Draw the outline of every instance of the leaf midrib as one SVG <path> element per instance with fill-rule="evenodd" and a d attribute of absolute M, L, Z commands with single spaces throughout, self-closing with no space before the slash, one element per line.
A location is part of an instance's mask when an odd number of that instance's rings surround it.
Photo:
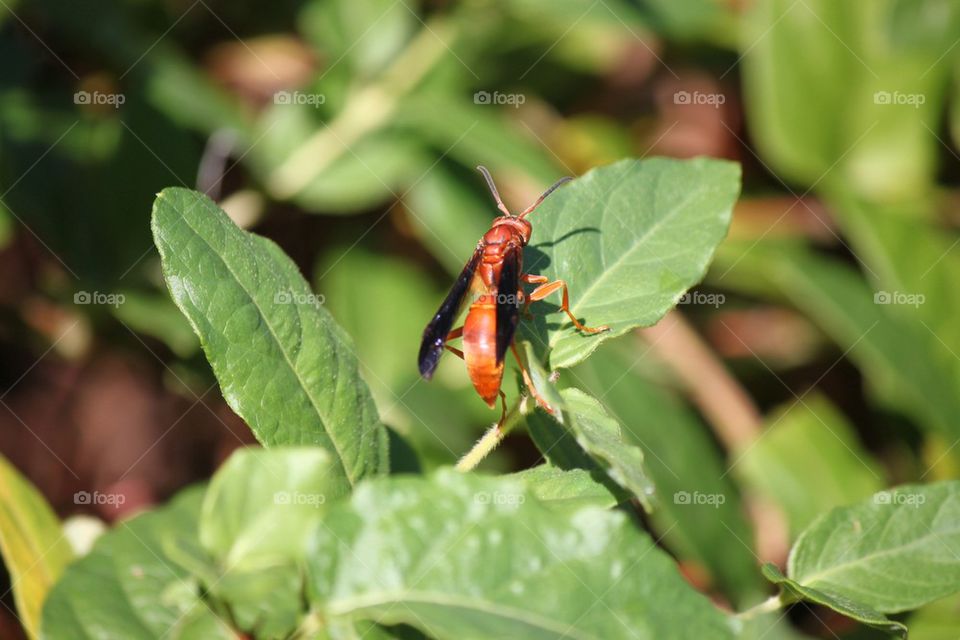
<path fill-rule="evenodd" d="M 309 401 L 321 423 L 323 430 L 337 454 L 337 462 L 351 485 L 355 485 L 356 481 L 349 472 L 344 461 L 342 452 L 336 440 L 327 428 L 327 422 L 297 369 L 293 364 L 285 348 L 275 331 L 269 319 L 251 293 L 244 285 L 237 275 L 232 266 L 198 230 L 191 224 L 187 217 L 174 210 L 194 235 L 200 239 L 228 270 L 234 281 L 243 293 L 247 296 L 266 326 L 271 337 L 277 346 L 290 370 Z"/>

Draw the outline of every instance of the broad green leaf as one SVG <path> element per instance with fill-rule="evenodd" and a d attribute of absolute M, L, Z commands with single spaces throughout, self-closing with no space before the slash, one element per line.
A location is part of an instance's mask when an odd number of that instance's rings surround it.
<path fill-rule="evenodd" d="M 540 410 L 528 416 L 528 428 L 534 441 L 545 457 L 553 464 L 563 469 L 583 469 L 593 474 L 605 474 L 618 486 L 632 493 L 648 512 L 653 511 L 656 501 L 655 488 L 645 468 L 644 453 L 639 446 L 629 441 L 621 426 L 596 399 L 576 388 L 561 390 L 562 403 L 554 408 L 563 414 L 547 418 Z"/>
<path fill-rule="evenodd" d="M 737 604 L 749 604 L 761 591 L 761 581 L 757 572 L 753 536 L 741 498 L 727 470 L 728 466 L 705 424 L 671 392 L 654 384 L 640 374 L 644 361 L 650 361 L 648 346 L 637 339 L 623 339 L 603 346 L 587 361 L 571 371 L 572 381 L 595 394 L 623 426 L 624 440 L 643 449 L 645 465 L 660 497 L 658 507 L 650 517 L 651 525 L 667 547 L 682 560 L 702 566 L 721 589 Z"/>
<path fill-rule="evenodd" d="M 211 200 L 188 189 L 170 188 L 159 194 L 154 206 L 152 228 L 171 295 L 198 335 L 228 403 L 250 426 L 256 436 L 264 445 L 309 444 L 321 446 L 333 455 L 337 472 L 353 483 L 366 476 L 387 471 L 387 438 L 368 390 L 359 374 L 355 351 L 350 339 L 324 310 L 290 259 L 270 240 L 239 230 Z"/>
<path fill-rule="evenodd" d="M 733 636 L 727 619 L 681 578 L 671 559 L 621 514 L 589 507 L 573 512 L 558 512 L 539 502 L 520 481 L 444 471 L 429 478 L 389 478 L 360 485 L 347 503 L 332 508 L 317 534 L 310 558 L 308 597 L 320 617 L 326 620 L 374 620 L 383 624 L 408 623 L 434 637 L 473 639 L 497 637 L 550 638 L 702 638 L 721 639 Z"/>
<path fill-rule="evenodd" d="M 804 587 L 847 598 L 884 613 L 893 613 L 912 609 L 960 590 L 960 481 L 946 481 L 927 485 L 904 485 L 888 491 L 879 492 L 870 499 L 852 506 L 838 508 L 820 518 L 801 534 L 791 550 L 787 571 L 789 578 Z"/>
<path fill-rule="evenodd" d="M 0 455 L 0 555 L 8 573 L 19 620 L 31 638 L 39 637 L 41 609 L 47 594 L 73 556 L 68 542 L 63 534 L 59 520 L 41 493 L 4 458 Z"/>
<path fill-rule="evenodd" d="M 114 530 L 100 537 L 91 552 L 68 567 L 63 576 L 50 593 L 43 610 L 43 636 L 52 640 L 101 640 L 107 637 L 129 640 L 153 640 L 162 637 L 172 640 L 202 640 L 212 637 L 209 632 L 226 624 L 202 599 L 199 587 L 184 570 L 167 556 L 165 548 L 195 537 L 202 490 L 187 490 L 167 506 L 119 524 Z"/>
<path fill-rule="evenodd" d="M 506 478 L 522 480 L 535 498 L 552 508 L 559 508 L 571 510 L 578 509 L 586 506 L 611 507 L 619 502 L 618 498 L 603 482 L 606 478 L 595 479 L 589 471 L 582 469 L 565 470 L 548 464 L 542 464 L 533 468 L 505 476 Z"/>
<path fill-rule="evenodd" d="M 886 616 L 872 608 L 858 601 L 851 600 L 844 596 L 831 593 L 826 593 L 815 588 L 807 587 L 792 580 L 783 575 L 776 566 L 768 563 L 762 569 L 764 576 L 782 588 L 780 599 L 785 604 L 801 600 L 818 604 L 828 607 L 848 617 L 868 625 L 905 638 L 907 637 L 907 628 L 901 623 L 889 620 Z"/>
<path fill-rule="evenodd" d="M 795 536 L 819 515 L 835 507 L 853 503 L 872 495 L 883 487 L 882 470 L 856 440 L 855 434 L 843 415 L 823 396 L 811 394 L 798 401 L 793 401 L 773 414 L 766 429 L 752 442 L 747 445 L 733 467 L 754 490 L 767 496 L 785 510 Z"/>
<path fill-rule="evenodd" d="M 569 286 L 571 310 L 588 326 L 608 325 L 611 330 L 595 335 L 583 335 L 558 308 L 561 296 L 531 305 L 535 320 L 521 324 L 538 348 L 549 345 L 551 368 L 569 367 L 585 359 L 601 342 L 641 326 L 652 326 L 678 301 L 685 291 L 702 279 L 716 247 L 726 234 L 733 205 L 739 192 L 739 166 L 729 162 L 704 158 L 681 160 L 658 158 L 642 160 L 629 159 L 593 170 L 553 193 L 530 218 L 534 228 L 530 245 L 525 252 L 524 270 L 553 279 L 564 279 Z"/>
<path fill-rule="evenodd" d="M 810 316 L 862 370 L 878 402 L 907 413 L 922 426 L 956 437 L 960 432 L 960 395 L 952 356 L 928 329 L 893 313 L 854 270 L 840 261 L 820 256 L 802 247 L 760 242 L 755 244 L 727 243 L 718 256 L 718 276 L 714 282 L 721 286 L 732 285 L 747 292 L 753 288 L 752 282 L 764 281 L 773 285 L 798 308 Z"/>

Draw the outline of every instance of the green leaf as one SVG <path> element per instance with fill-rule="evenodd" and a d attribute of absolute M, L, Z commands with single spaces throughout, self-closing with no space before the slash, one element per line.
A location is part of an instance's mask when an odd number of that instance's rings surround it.
<path fill-rule="evenodd" d="M 683 561 L 696 563 L 706 569 L 716 584 L 738 604 L 749 604 L 761 591 L 762 581 L 757 573 L 752 530 L 746 519 L 744 506 L 728 472 L 728 467 L 707 426 L 679 398 L 640 375 L 640 360 L 650 361 L 646 343 L 625 339 L 604 345 L 587 361 L 571 371 L 575 381 L 602 399 L 612 415 L 621 422 L 625 440 L 645 451 L 645 465 L 661 499 L 650 519 L 651 525 L 666 546 Z"/>
<path fill-rule="evenodd" d="M 784 509 L 795 536 L 819 515 L 835 507 L 849 504 L 870 496 L 883 487 L 882 470 L 857 441 L 855 434 L 843 416 L 824 396 L 811 394 L 773 414 L 768 427 L 754 442 L 747 445 L 734 468 L 753 489 L 767 496 Z"/>
<path fill-rule="evenodd" d="M 250 426 L 256 436 L 265 445 L 308 444 L 321 446 L 333 455 L 338 473 L 353 483 L 366 476 L 387 471 L 387 435 L 379 421 L 370 392 L 360 376 L 353 343 L 321 306 L 291 260 L 270 240 L 239 230 L 213 202 L 199 193 L 179 188 L 168 188 L 156 197 L 152 226 L 170 293 L 197 333 L 228 403 Z"/>
<path fill-rule="evenodd" d="M 261 637 L 285 637 L 295 630 L 303 613 L 301 593 L 303 589 L 302 568 L 308 534 L 317 526 L 327 503 L 349 493 L 350 487 L 345 478 L 333 472 L 332 456 L 322 449 L 302 447 L 265 450 L 257 448 L 242 449 L 235 452 L 213 477 L 204 499 L 199 525 L 199 542 L 204 553 L 211 558 L 205 588 L 227 605 L 236 624 L 245 631 L 255 631 Z"/>
<path fill-rule="evenodd" d="M 645 534 L 635 529 L 623 514 L 588 507 L 571 513 L 556 511 L 540 503 L 519 481 L 445 471 L 428 478 L 387 478 L 360 485 L 347 503 L 335 506 L 325 517 L 327 527 L 319 529 L 310 558 L 308 595 L 319 616 L 328 621 L 369 619 L 384 624 L 408 623 L 435 637 L 474 639 L 497 637 L 550 638 L 564 637 L 589 638 L 732 638 L 728 620 L 682 579 L 672 561 Z"/>
<path fill-rule="evenodd" d="M 326 504 L 349 493 L 350 486 L 343 477 L 331 472 L 333 465 L 332 456 L 322 449 L 302 447 L 270 449 L 249 448 L 236 451 L 213 477 L 204 499 L 199 526 L 199 540 L 203 548 L 227 570 L 246 570 L 301 558 L 306 536 L 316 524 Z"/>
<path fill-rule="evenodd" d="M 646 471 L 644 464 L 644 454 L 640 447 L 627 440 L 620 425 L 596 399 L 576 388 L 568 388 L 559 392 L 563 403 L 555 403 L 555 410 L 562 413 L 548 418 L 545 412 L 537 411 L 527 416 L 527 424 L 531 437 L 546 459 L 559 468 L 567 470 L 582 469 L 598 479 L 605 477 L 616 487 L 625 489 L 637 498 L 648 512 L 653 511 L 655 503 L 655 488 Z"/>
<path fill-rule="evenodd" d="M 504 476 L 505 478 L 521 480 L 536 499 L 551 507 L 572 510 L 579 509 L 586 506 L 611 507 L 619 502 L 618 497 L 600 481 L 596 480 L 590 472 L 582 469 L 564 470 L 548 464 L 542 464 L 531 469 Z"/>
<path fill-rule="evenodd" d="M 119 524 L 115 529 L 99 538 L 91 552 L 68 567 L 63 576 L 50 593 L 43 610 L 43 635 L 54 640 L 100 640 L 105 637 L 152 640 L 163 637 L 173 640 L 200 640 L 211 637 L 210 629 L 222 629 L 225 625 L 201 598 L 198 586 L 180 566 L 169 558 L 165 549 L 195 537 L 202 490 L 187 490 L 167 506 Z"/>
<path fill-rule="evenodd" d="M 4 458 L 0 455 L 0 554 L 9 575 L 19 620 L 31 638 L 39 637 L 41 609 L 47 594 L 71 559 L 73 555 L 55 514 L 41 493 Z"/>
<path fill-rule="evenodd" d="M 848 617 L 868 625 L 905 638 L 907 637 L 907 628 L 901 623 L 889 620 L 881 613 L 859 602 L 851 600 L 841 595 L 826 593 L 817 589 L 804 586 L 784 576 L 775 565 L 767 563 L 762 569 L 764 576 L 782 588 L 781 600 L 786 604 L 800 600 L 806 601 L 825 606 Z"/>
<path fill-rule="evenodd" d="M 656 158 L 644 160 L 629 159 L 593 170 L 552 194 L 530 219 L 534 226 L 531 243 L 525 253 L 524 269 L 554 279 L 564 279 L 569 285 L 571 311 L 588 326 L 608 325 L 611 330 L 595 335 L 583 335 L 559 309 L 544 315 L 544 309 L 557 306 L 551 301 L 533 303 L 534 322 L 522 325 L 537 347 L 549 345 L 551 368 L 570 367 L 585 359 L 602 342 L 641 326 L 654 325 L 680 298 L 685 291 L 702 279 L 716 247 L 726 234 L 733 205 L 739 192 L 739 166 L 730 162 L 704 158 L 685 160 Z"/>
<path fill-rule="evenodd" d="M 655 503 L 655 488 L 645 468 L 644 454 L 641 448 L 627 440 L 618 421 L 611 416 L 600 402 L 579 389 L 569 387 L 561 392 L 564 402 L 564 415 L 580 446 L 597 461 L 617 484 L 633 493 L 648 511 L 653 511 Z"/>
<path fill-rule="evenodd" d="M 875 494 L 871 499 L 849 507 L 841 507 L 820 518 L 799 536 L 791 551 L 788 564 L 788 576 L 801 586 L 854 600 L 886 614 L 912 609 L 960 590 L 960 481 L 947 481 L 926 485 L 907 485 Z"/>

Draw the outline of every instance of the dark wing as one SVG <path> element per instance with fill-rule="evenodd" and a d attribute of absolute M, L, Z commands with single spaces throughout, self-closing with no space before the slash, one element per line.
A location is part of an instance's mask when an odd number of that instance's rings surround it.
<path fill-rule="evenodd" d="M 461 305 L 482 257 L 482 249 L 479 245 L 457 279 L 436 313 L 424 331 L 418 358 L 419 370 L 424 379 L 430 380 L 443 352 L 446 339 L 461 309 Z"/>
<path fill-rule="evenodd" d="M 519 285 L 522 256 L 522 251 L 518 246 L 506 253 L 501 270 L 497 293 L 496 320 L 496 364 L 504 361 L 506 351 L 512 342 L 520 318 L 520 306 Z"/>

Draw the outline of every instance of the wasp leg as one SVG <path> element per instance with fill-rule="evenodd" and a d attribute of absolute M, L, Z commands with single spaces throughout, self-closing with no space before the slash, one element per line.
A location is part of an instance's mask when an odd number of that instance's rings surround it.
<path fill-rule="evenodd" d="M 516 349 L 515 345 L 511 344 L 511 350 L 519 366 L 524 382 L 539 406 L 552 415 L 555 411 L 541 396 L 534 385 L 528 371 L 524 365 Z"/>
<path fill-rule="evenodd" d="M 542 276 L 533 276 L 529 275 L 525 276 L 523 281 L 534 284 L 541 284 L 527 296 L 527 302 L 528 304 L 545 298 L 557 290 L 562 290 L 562 300 L 561 309 L 567 314 L 578 330 L 592 334 L 604 331 L 610 328 L 605 325 L 597 327 L 588 327 L 582 324 L 574 315 L 570 309 L 569 304 L 568 284 L 563 280 L 556 280 L 552 282 L 547 282 L 548 279 Z"/>

